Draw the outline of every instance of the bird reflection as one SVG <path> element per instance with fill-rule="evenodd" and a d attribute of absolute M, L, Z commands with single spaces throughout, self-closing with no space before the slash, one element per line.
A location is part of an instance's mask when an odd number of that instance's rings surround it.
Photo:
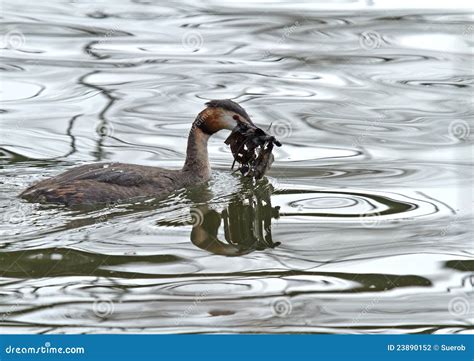
<path fill-rule="evenodd" d="M 201 204 L 191 208 L 191 216 L 193 220 L 193 227 L 191 233 L 191 240 L 193 244 L 202 249 L 218 255 L 233 256 L 240 256 L 258 250 L 277 247 L 281 242 L 272 242 L 271 221 L 279 217 L 279 207 L 271 207 L 271 195 L 274 188 L 267 182 L 258 182 L 259 185 L 247 187 L 245 191 L 232 196 L 224 210 L 219 212 L 209 207 L 207 203 Z M 218 234 L 221 227 L 223 227 L 223 236 Z M 201 193 L 201 198 L 207 195 Z"/>

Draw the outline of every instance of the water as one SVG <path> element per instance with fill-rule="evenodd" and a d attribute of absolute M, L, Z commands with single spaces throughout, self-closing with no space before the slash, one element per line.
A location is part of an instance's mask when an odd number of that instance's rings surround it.
<path fill-rule="evenodd" d="M 473 323 L 472 169 L 472 63 L 473 27 L 469 9 L 385 9 L 372 6 L 372 2 L 324 4 L 281 2 L 269 7 L 266 3 L 168 2 L 165 6 L 156 1 L 71 2 L 2 1 L 1 125 L 0 332 L 52 333 L 147 332 L 167 333 L 208 332 L 450 333 L 467 332 Z M 102 161 L 118 161 L 174 168 L 182 166 L 189 126 L 207 99 L 233 98 L 246 108 L 255 122 L 277 136 L 285 146 L 276 149 L 274 165 L 267 178 L 255 185 L 230 173 L 231 154 L 223 142 L 227 134 L 214 135 L 209 145 L 213 176 L 209 184 L 177 192 L 162 200 L 85 209 L 72 209 L 28 203 L 16 197 L 27 185 L 80 164 Z"/>

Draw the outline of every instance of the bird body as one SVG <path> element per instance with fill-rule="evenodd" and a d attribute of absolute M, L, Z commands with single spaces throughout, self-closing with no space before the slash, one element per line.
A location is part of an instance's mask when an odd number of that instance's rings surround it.
<path fill-rule="evenodd" d="M 214 100 L 207 103 L 206 109 L 199 113 L 192 125 L 188 138 L 185 163 L 181 170 L 173 170 L 156 167 L 119 163 L 103 163 L 89 164 L 75 167 L 57 176 L 36 183 L 21 193 L 20 197 L 31 201 L 63 204 L 69 206 L 83 204 L 107 203 L 146 197 L 161 197 L 181 188 L 205 182 L 210 178 L 211 170 L 208 157 L 207 144 L 211 135 L 223 129 L 233 130 L 239 123 L 244 123 L 251 127 L 256 128 L 243 108 L 231 100 Z"/>

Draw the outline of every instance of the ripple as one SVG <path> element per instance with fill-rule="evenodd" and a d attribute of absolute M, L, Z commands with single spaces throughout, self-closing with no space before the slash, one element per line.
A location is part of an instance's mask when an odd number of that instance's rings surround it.
<path fill-rule="evenodd" d="M 161 4 L 139 0 L 115 5 L 85 6 L 82 2 L 45 3 L 26 1 L 20 11 L 16 1 L 3 1 L 2 34 L 16 33 L 17 41 L 3 37 L 0 137 L 0 269 L 2 330 L 14 333 L 260 333 L 264 332 L 373 333 L 464 333 L 471 325 L 467 319 L 453 316 L 448 307 L 453 297 L 472 298 L 472 215 L 470 211 L 472 142 L 472 34 L 471 13 L 462 9 L 390 9 L 390 15 L 378 2 L 367 12 L 363 4 L 297 3 L 200 3 Z M 212 136 L 208 151 L 214 172 L 208 184 L 176 192 L 165 199 L 94 209 L 73 209 L 27 203 L 16 197 L 27 185 L 83 163 L 113 161 L 177 168 L 182 165 L 189 126 L 208 99 L 233 98 L 244 106 L 256 124 L 283 139 L 268 178 L 253 184 L 228 171 L 233 157 L 223 143 L 227 133 Z M 113 306 L 113 311 L 102 316 L 93 310 L 98 301 Z M 202 225 L 191 224 L 191 210 L 202 212 Z M 376 41 L 368 46 L 360 36 L 369 32 Z M 106 127 L 106 134 L 98 134 L 97 126 Z M 462 134 L 451 129 L 463 124 Z"/>
<path fill-rule="evenodd" d="M 43 86 L 36 84 L 28 83 L 24 82 L 3 80 L 2 83 L 2 87 L 12 89 L 6 94 L 2 91 L 2 101 L 17 101 L 29 99 L 33 98 L 39 95 L 44 88 Z"/>
<path fill-rule="evenodd" d="M 290 206 L 300 209 L 305 209 L 309 210 L 314 209 L 319 209 L 344 208 L 349 208 L 358 204 L 358 201 L 355 199 L 344 198 L 325 196 L 315 198 L 303 199 L 296 201 L 291 202 Z"/>
<path fill-rule="evenodd" d="M 393 193 L 383 193 L 377 192 L 367 193 L 332 191 L 304 191 L 286 190 L 274 196 L 274 201 L 280 208 L 280 215 L 289 216 L 306 216 L 339 222 L 345 220 L 354 220 L 365 226 L 363 217 L 370 217 L 370 221 L 376 224 L 388 221 L 394 221 L 398 219 L 409 219 L 413 220 L 419 217 L 434 216 L 441 216 L 441 210 L 445 214 L 449 214 L 450 210 L 442 204 L 431 199 L 423 198 L 421 194 L 416 197 Z M 297 194 L 300 194 L 296 200 Z"/>

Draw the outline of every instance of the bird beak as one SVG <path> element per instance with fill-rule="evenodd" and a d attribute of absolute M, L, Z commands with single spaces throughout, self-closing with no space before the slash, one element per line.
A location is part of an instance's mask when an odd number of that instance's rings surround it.
<path fill-rule="evenodd" d="M 255 130 L 259 128 L 249 119 L 244 119 L 246 120 L 238 120 L 237 122 L 237 126 L 240 131 L 248 131 L 246 130 L 251 129 Z"/>

